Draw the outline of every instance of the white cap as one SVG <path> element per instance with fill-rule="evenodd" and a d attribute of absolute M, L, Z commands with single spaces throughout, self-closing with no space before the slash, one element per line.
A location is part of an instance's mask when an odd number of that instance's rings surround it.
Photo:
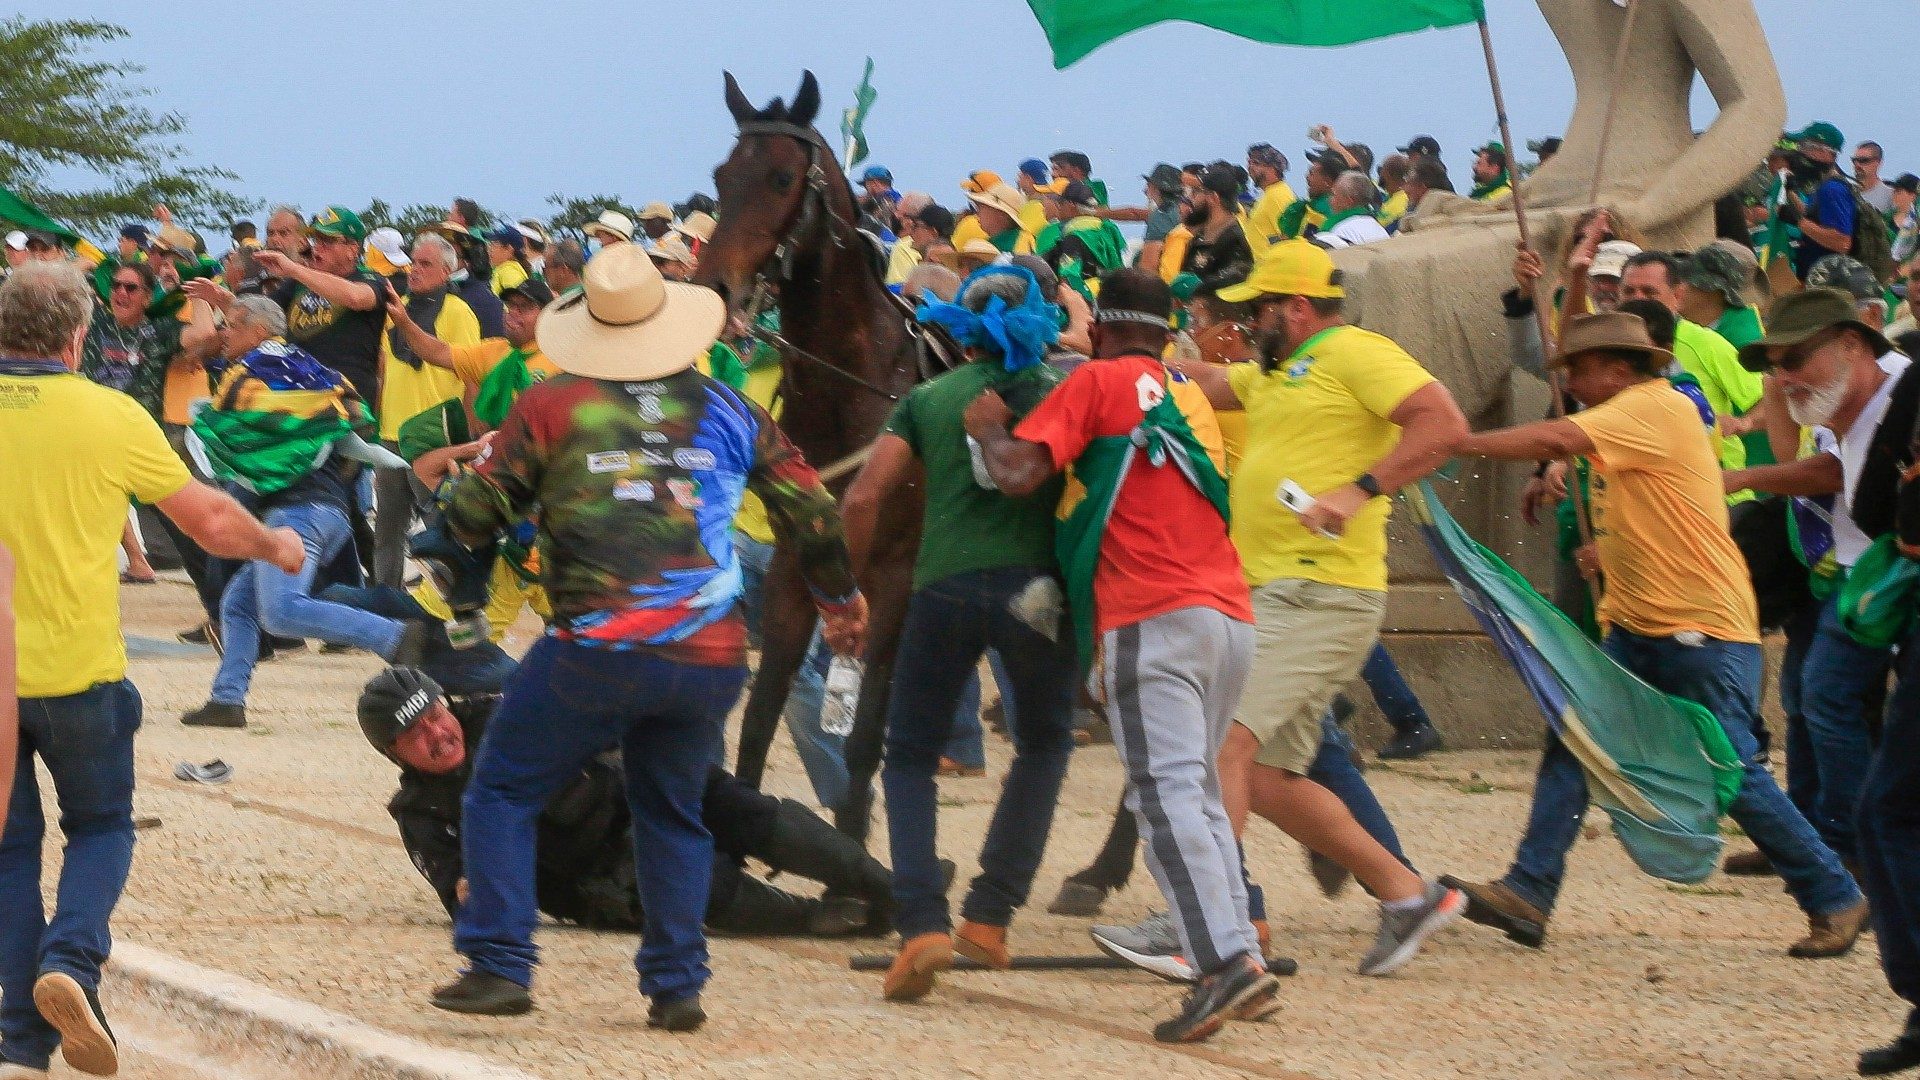
<path fill-rule="evenodd" d="M 597 232 L 604 232 L 614 234 L 622 240 L 631 241 L 633 234 L 633 222 L 624 214 L 612 208 L 601 211 L 597 218 L 584 226 L 583 231 L 591 235 Z"/>
<path fill-rule="evenodd" d="M 1598 247 L 1592 264 L 1589 270 L 1589 277 L 1622 277 L 1628 261 L 1634 256 L 1640 254 L 1642 250 L 1639 246 L 1629 241 L 1615 240 L 1602 243 Z"/>
<path fill-rule="evenodd" d="M 15 230 L 6 234 L 5 243 L 8 248 L 17 251 L 26 251 L 28 246 L 28 237 L 24 231 Z"/>
<path fill-rule="evenodd" d="M 370 247 L 378 252 L 396 269 L 410 265 L 411 260 L 406 252 L 403 236 L 396 228 L 383 227 L 374 230 L 369 234 L 367 242 Z"/>

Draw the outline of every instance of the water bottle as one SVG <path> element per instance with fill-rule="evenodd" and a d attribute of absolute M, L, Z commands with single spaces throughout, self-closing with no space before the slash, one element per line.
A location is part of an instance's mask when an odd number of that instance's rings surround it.
<path fill-rule="evenodd" d="M 825 696 L 822 707 L 821 728 L 827 734 L 844 738 L 852 733 L 864 667 L 860 659 L 836 655 L 833 659 L 825 683 Z"/>

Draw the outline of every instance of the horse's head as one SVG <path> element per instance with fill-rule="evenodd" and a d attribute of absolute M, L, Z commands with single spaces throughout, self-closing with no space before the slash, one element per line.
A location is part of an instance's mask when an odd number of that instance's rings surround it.
<path fill-rule="evenodd" d="M 714 171 L 719 207 L 717 230 L 702 251 L 696 282 L 714 288 L 735 304 L 783 242 L 801 244 L 815 217 L 838 217 L 852 221 L 852 204 L 847 183 L 833 154 L 812 126 L 821 102 L 815 75 L 806 71 L 791 106 L 777 98 L 760 110 L 751 105 L 730 72 L 725 77 L 726 103 L 741 132 L 730 157 Z"/>

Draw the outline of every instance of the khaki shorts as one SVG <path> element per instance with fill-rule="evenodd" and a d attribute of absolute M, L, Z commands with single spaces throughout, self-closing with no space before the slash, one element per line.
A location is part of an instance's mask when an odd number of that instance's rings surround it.
<path fill-rule="evenodd" d="M 1261 744 L 1256 762 L 1305 776 L 1322 742 L 1321 718 L 1337 694 L 1359 676 L 1379 636 L 1386 605 L 1386 593 L 1289 578 L 1275 580 L 1253 590 L 1252 597 L 1256 621 L 1256 652 L 1237 720 L 1254 734 Z"/>

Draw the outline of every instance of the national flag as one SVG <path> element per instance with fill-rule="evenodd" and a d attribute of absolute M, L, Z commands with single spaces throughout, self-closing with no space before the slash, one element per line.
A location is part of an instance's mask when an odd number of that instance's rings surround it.
<path fill-rule="evenodd" d="M 841 128 L 845 144 L 844 162 L 846 171 L 850 172 L 868 156 L 868 147 L 864 132 L 864 125 L 867 115 L 878 95 L 871 82 L 874 66 L 873 60 L 869 57 L 866 61 L 862 80 L 855 93 L 855 106 L 844 111 Z"/>
<path fill-rule="evenodd" d="M 1788 175 L 1788 170 L 1782 169 L 1774 176 L 1766 198 L 1768 217 L 1761 233 L 1760 243 L 1757 249 L 1757 262 L 1763 269 L 1769 266 L 1774 259 L 1791 257 L 1791 242 L 1788 223 L 1783 220 L 1780 213 L 1786 199 Z"/>
<path fill-rule="evenodd" d="M 364 433 L 373 431 L 373 418 L 362 400 L 339 374 L 296 347 L 274 339 L 232 364 L 222 376 L 211 402 L 204 403 L 193 419 L 190 444 L 207 473 L 262 496 L 287 489 L 321 467 L 336 452 L 365 459 Z"/>
<path fill-rule="evenodd" d="M 1593 801 L 1605 809 L 1622 844 L 1644 872 L 1681 884 L 1703 880 L 1716 870 L 1722 844 L 1718 822 L 1740 790 L 1743 768 L 1725 732 L 1711 712 L 1697 703 L 1663 694 L 1615 662 L 1512 568 L 1471 538 L 1450 515 L 1430 485 L 1424 482 L 1402 494 L 1438 565 L 1494 643 L 1514 667 L 1557 736 L 1581 764 Z"/>
<path fill-rule="evenodd" d="M 1311 46 L 1338 46 L 1423 30 L 1475 23 L 1484 19 L 1484 0 L 1028 0 L 1053 48 L 1055 68 L 1066 68 L 1108 42 L 1136 30 L 1166 21 L 1187 21 L 1265 43 Z"/>
<path fill-rule="evenodd" d="M 68 241 L 80 255 L 96 263 L 103 262 L 106 257 L 104 253 L 69 227 L 48 215 L 38 207 L 7 188 L 0 186 L 0 219 L 23 229 L 44 232 Z"/>

